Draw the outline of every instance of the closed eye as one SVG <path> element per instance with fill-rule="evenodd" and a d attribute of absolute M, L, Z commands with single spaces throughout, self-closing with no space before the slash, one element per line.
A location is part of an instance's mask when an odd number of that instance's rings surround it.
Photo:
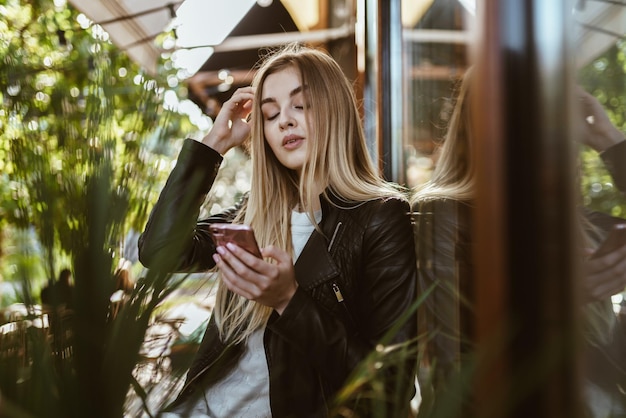
<path fill-rule="evenodd" d="M 271 116 L 267 116 L 266 119 L 267 121 L 271 121 L 277 118 L 279 114 L 277 113 Z"/>

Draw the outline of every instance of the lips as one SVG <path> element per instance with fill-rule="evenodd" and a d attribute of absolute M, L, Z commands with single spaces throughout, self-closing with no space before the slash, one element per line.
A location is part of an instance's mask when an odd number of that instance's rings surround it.
<path fill-rule="evenodd" d="M 282 144 L 284 148 L 291 149 L 299 147 L 300 145 L 304 140 L 304 138 L 300 136 L 291 134 L 293 135 L 288 135 L 283 138 L 283 140 Z"/>

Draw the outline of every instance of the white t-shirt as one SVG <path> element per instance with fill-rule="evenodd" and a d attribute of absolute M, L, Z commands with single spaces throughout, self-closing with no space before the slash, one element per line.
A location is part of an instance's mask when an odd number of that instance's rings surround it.
<path fill-rule="evenodd" d="M 294 250 L 294 262 L 297 260 L 310 236 L 314 230 L 314 225 L 309 218 L 308 213 L 302 212 L 298 212 L 294 210 L 291 216 L 291 223 L 292 243 Z M 320 223 L 322 214 L 321 210 L 314 213 L 316 223 Z"/>
<path fill-rule="evenodd" d="M 227 375 L 207 389 L 205 394 L 189 412 L 190 416 L 204 418 L 229 418 L 233 417 L 250 418 L 271 418 L 271 412 L 269 400 L 269 375 L 263 342 L 264 329 L 258 329 L 248 338 L 244 349 L 244 353 L 237 364 Z M 314 229 L 314 225 L 309 218 L 307 213 L 298 212 L 294 210 L 291 217 L 292 244 L 294 249 L 294 262 L 298 258 L 312 233 Z M 180 417 L 179 413 L 174 412 L 162 414 L 163 418 L 171 418 Z M 322 211 L 316 211 L 314 215 L 317 223 L 321 221 Z M 179 410 L 181 414 L 189 406 L 184 404 Z"/>

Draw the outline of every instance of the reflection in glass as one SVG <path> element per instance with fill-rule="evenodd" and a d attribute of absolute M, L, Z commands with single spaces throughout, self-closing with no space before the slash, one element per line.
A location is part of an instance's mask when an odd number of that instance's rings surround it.
<path fill-rule="evenodd" d="M 474 258 L 475 245 L 472 220 L 475 194 L 474 163 L 469 111 L 463 105 L 467 91 L 459 83 L 470 67 L 468 48 L 473 15 L 463 2 L 434 1 L 418 14 L 409 15 L 408 9 L 404 9 L 405 92 L 404 151 L 407 184 L 418 191 L 414 198 L 417 256 L 422 292 L 430 292 L 419 317 L 423 333 L 423 357 L 420 383 L 425 409 L 434 401 L 456 412 L 465 411 L 470 390 L 474 329 Z M 626 243 L 609 259 L 601 263 L 590 255 L 608 236 L 611 225 L 626 222 L 626 207 L 623 193 L 626 189 L 626 140 L 626 40 L 622 35 L 626 29 L 626 5 L 615 2 L 580 2 L 573 11 L 577 24 L 571 35 L 576 37 L 576 54 L 580 90 L 569 94 L 580 105 L 576 116 L 580 142 L 579 175 L 581 195 L 576 214 L 583 245 L 575 250 L 585 255 L 581 263 L 582 307 L 584 346 L 583 398 L 589 417 L 622 416 L 626 413 L 626 342 L 623 313 L 624 257 L 618 251 L 626 251 Z M 560 50 L 550 31 L 556 29 L 545 20 L 537 23 L 542 27 L 530 37 L 541 44 L 542 52 Z M 554 54 L 550 58 L 555 66 L 538 66 L 544 71 L 559 69 L 561 57 Z M 541 178 L 537 184 L 546 185 L 551 179 Z M 528 173 L 538 168 L 528 161 Z M 517 17 L 505 16 L 505 23 Z M 530 379 L 538 379 L 538 375 L 527 374 Z M 600 264 L 613 266 L 611 272 Z"/>

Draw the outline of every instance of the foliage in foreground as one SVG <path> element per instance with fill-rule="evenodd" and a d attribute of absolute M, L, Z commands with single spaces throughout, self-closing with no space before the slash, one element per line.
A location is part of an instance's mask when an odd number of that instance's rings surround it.
<path fill-rule="evenodd" d="M 140 279 L 130 300 L 113 319 L 110 313 L 110 297 L 114 290 L 113 272 L 123 255 L 125 238 L 133 231 L 141 229 L 158 192 L 154 186 L 161 184 L 167 173 L 173 147 L 164 139 L 179 138 L 181 129 L 191 130 L 187 118 L 164 108 L 163 100 L 167 85 L 163 79 L 149 78 L 108 41 L 108 35 L 98 26 L 80 19 L 77 12 L 62 2 L 10 0 L 1 5 L 0 36 L 0 97 L 4 106 L 0 110 L 0 172 L 2 177 L 0 227 L 13 233 L 4 235 L 4 242 L 14 242 L 26 231 L 32 231 L 36 245 L 7 253 L 11 268 L 2 270 L 21 282 L 21 298 L 28 312 L 25 319 L 16 323 L 18 328 L 0 337 L 0 389 L 4 413 L 10 416 L 107 417 L 122 416 L 129 389 L 133 383 L 139 395 L 146 395 L 132 375 L 140 358 L 140 348 L 155 309 L 177 286 L 179 281 L 151 272 Z M 49 279 L 67 263 L 71 267 L 75 285 L 72 311 L 50 311 L 50 328 L 42 327 L 35 284 L 42 270 Z"/>

